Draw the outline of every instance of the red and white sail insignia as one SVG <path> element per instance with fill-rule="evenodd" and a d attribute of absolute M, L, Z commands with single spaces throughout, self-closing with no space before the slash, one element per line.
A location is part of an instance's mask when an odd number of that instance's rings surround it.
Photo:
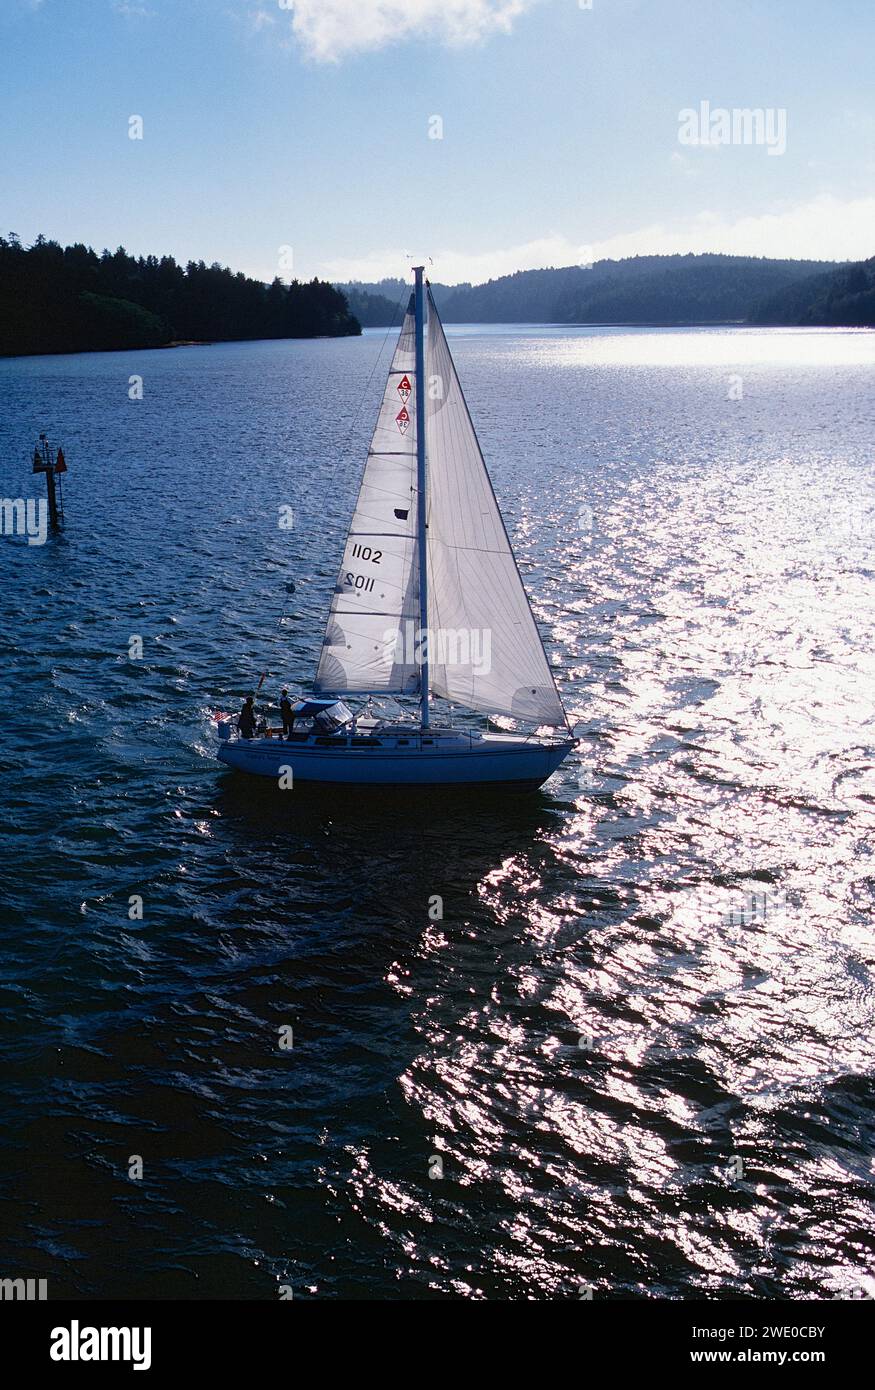
<path fill-rule="evenodd" d="M 402 406 L 401 410 L 395 418 L 395 421 L 401 434 L 405 434 L 410 424 L 410 416 L 407 410 L 406 406 Z"/>
<path fill-rule="evenodd" d="M 402 401 L 406 404 L 412 389 L 408 376 L 404 375 L 398 385 L 397 389 Z"/>

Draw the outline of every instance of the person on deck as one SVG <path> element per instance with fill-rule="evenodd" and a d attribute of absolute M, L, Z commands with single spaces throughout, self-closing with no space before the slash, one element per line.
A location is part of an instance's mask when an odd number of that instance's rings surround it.
<path fill-rule="evenodd" d="M 238 728 L 242 737 L 247 739 L 254 738 L 256 730 L 256 716 L 254 706 L 254 697 L 250 695 L 246 698 L 237 721 Z"/>
<path fill-rule="evenodd" d="M 285 687 L 282 691 L 280 703 L 280 710 L 283 727 L 283 735 L 286 739 L 290 738 L 294 728 L 294 713 L 291 702 L 288 696 L 288 691 Z"/>

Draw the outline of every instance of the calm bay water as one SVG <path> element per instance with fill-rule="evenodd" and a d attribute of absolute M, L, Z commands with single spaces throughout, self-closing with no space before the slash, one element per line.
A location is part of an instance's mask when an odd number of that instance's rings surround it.
<path fill-rule="evenodd" d="M 212 758 L 208 708 L 239 700 L 267 667 L 267 690 L 309 680 L 391 344 L 378 332 L 359 340 L 221 345 L 172 351 L 0 361 L 0 495 L 37 497 L 28 454 L 40 429 L 67 448 L 67 532 L 42 547 L 0 537 L 4 692 L 0 1031 L 5 1081 L 0 1109 L 0 1273 L 47 1277 L 50 1297 L 276 1298 L 285 1284 L 299 1297 L 566 1299 L 588 1284 L 597 1298 L 828 1298 L 875 1292 L 872 1147 L 875 859 L 875 474 L 874 335 L 863 331 L 464 329 L 450 334 L 472 412 L 581 749 L 536 797 L 280 791 L 227 774 Z M 295 529 L 279 528 L 280 507 L 294 507 Z M 130 377 L 143 377 L 143 400 L 128 399 Z M 143 637 L 143 660 L 128 659 L 131 637 Z"/>

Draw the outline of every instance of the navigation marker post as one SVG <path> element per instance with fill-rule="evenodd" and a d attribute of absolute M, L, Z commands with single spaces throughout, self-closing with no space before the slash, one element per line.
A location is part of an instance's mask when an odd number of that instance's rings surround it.
<path fill-rule="evenodd" d="M 61 479 L 67 468 L 63 449 L 59 446 L 56 452 L 50 448 L 45 433 L 40 433 L 38 445 L 34 447 L 32 470 L 34 474 L 42 472 L 46 478 L 50 527 L 54 532 L 62 529 L 64 522 L 63 492 Z"/>

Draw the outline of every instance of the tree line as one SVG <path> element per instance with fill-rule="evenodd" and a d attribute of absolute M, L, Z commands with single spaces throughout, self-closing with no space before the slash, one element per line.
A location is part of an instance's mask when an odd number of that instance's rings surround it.
<path fill-rule="evenodd" d="M 797 281 L 761 302 L 752 314 L 752 321 L 761 324 L 875 327 L 875 256 L 865 261 L 842 266 L 833 272 Z"/>
<path fill-rule="evenodd" d="M 40 235 L 31 247 L 24 247 L 14 232 L 0 239 L 0 355 L 160 347 L 176 341 L 218 341 L 351 335 L 362 331 L 342 292 L 322 280 L 285 284 L 277 277 L 269 285 L 221 265 L 190 261 L 184 267 L 171 256 L 131 256 L 124 248 L 100 253 L 81 243 L 65 247 Z"/>
<path fill-rule="evenodd" d="M 684 324 L 734 322 L 873 322 L 871 261 L 855 268 L 834 263 L 711 254 L 662 256 L 642 256 L 563 267 L 518 272 L 477 285 L 431 285 L 435 300 L 444 321 L 459 323 Z M 387 278 L 377 283 L 351 283 L 343 288 L 368 326 L 398 322 L 397 302 L 404 283 Z"/>

